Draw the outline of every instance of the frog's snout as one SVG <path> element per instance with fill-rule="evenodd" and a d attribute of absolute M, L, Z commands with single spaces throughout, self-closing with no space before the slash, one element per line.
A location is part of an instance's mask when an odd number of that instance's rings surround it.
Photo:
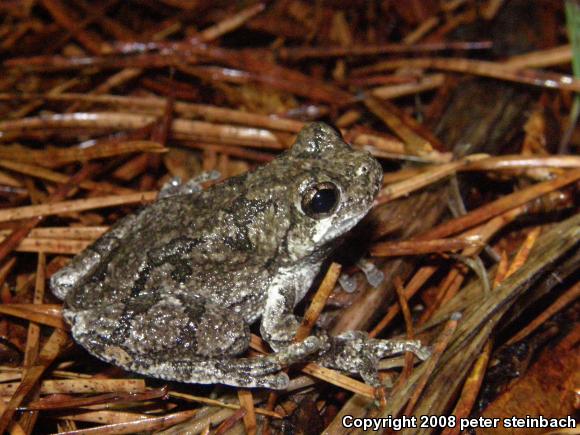
<path fill-rule="evenodd" d="M 374 198 L 377 195 L 382 185 L 383 173 L 383 169 L 378 161 L 368 153 L 365 152 L 360 158 L 360 162 L 356 171 L 356 175 L 359 177 L 368 179 L 368 189 Z"/>

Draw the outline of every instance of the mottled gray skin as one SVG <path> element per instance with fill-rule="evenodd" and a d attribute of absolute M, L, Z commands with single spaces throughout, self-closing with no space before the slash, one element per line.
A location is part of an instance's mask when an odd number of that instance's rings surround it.
<path fill-rule="evenodd" d="M 74 339 L 96 357 L 135 372 L 164 379 L 198 383 L 219 383 L 247 387 L 285 388 L 289 379 L 280 369 L 285 365 L 313 358 L 326 365 L 361 374 L 367 382 L 378 383 L 375 365 L 380 357 L 409 349 L 424 357 L 428 355 L 417 341 L 368 340 L 361 332 L 330 339 L 322 333 L 292 345 L 298 322 L 293 314 L 294 307 L 305 295 L 320 267 L 342 236 L 368 212 L 381 185 L 382 171 L 378 162 L 367 153 L 353 150 L 334 130 L 322 123 L 314 123 L 302 130 L 294 146 L 269 164 L 245 175 L 233 178 L 200 192 L 174 191 L 118 223 L 107 233 L 51 278 L 51 287 L 54 293 L 65 301 L 64 316 L 71 325 Z M 302 197 L 312 185 L 333 182 L 340 191 L 338 204 L 329 216 L 311 218 L 302 210 Z M 276 352 L 260 358 L 239 358 L 249 347 L 249 325 L 259 320 L 262 335 Z"/>

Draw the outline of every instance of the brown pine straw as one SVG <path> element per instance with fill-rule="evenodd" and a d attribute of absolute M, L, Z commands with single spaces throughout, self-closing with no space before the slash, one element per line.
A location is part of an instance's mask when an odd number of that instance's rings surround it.
<path fill-rule="evenodd" d="M 151 418 L 151 415 L 142 413 L 117 411 L 99 410 L 90 411 L 86 408 L 71 412 L 61 411 L 53 417 L 58 420 L 66 420 L 68 424 L 76 422 L 96 423 L 101 425 L 127 423 L 133 423 Z M 63 428 L 59 423 L 59 431 L 64 432 L 77 429 L 75 424 L 67 428 Z"/>
<path fill-rule="evenodd" d="M 406 300 L 410 300 L 430 277 L 436 272 L 437 268 L 434 266 L 424 266 L 415 273 L 413 277 L 406 286 L 404 295 Z M 373 338 L 379 335 L 387 327 L 400 311 L 400 304 L 393 304 L 388 310 L 381 320 L 377 324 L 369 333 L 369 337 Z"/>
<path fill-rule="evenodd" d="M 6 281 L 6 279 L 12 271 L 14 267 L 16 264 L 16 259 L 17 258 L 13 257 L 4 262 L 0 268 L 0 288 Z M 7 234 L 11 233 L 8 230 L 6 234 Z"/>
<path fill-rule="evenodd" d="M 98 54 L 102 52 L 104 47 L 106 49 L 108 45 L 101 39 L 99 35 L 80 26 L 78 22 L 75 19 L 73 13 L 58 0 L 43 0 L 41 3 L 49 12 L 53 17 L 56 23 L 65 29 L 69 30 L 75 39 L 86 49 L 91 53 Z"/>
<path fill-rule="evenodd" d="M 460 171 L 491 171 L 517 169 L 548 168 L 580 168 L 580 157 L 572 155 L 536 156 L 528 156 L 516 154 L 517 155 L 492 156 L 469 162 L 464 166 L 460 168 Z"/>
<path fill-rule="evenodd" d="M 482 384 L 493 346 L 492 340 L 488 340 L 481 354 L 476 361 L 463 386 L 460 397 L 451 415 L 455 415 L 458 421 L 462 418 L 466 418 L 470 414 Z M 440 435 L 458 435 L 460 429 L 459 425 L 454 428 L 445 428 Z"/>
<path fill-rule="evenodd" d="M 23 238 L 27 236 L 29 232 L 41 222 L 44 220 L 43 216 L 34 215 L 27 219 L 3 241 L 0 244 L 0 261 L 4 259 L 19 243 Z M 87 178 L 91 173 L 94 167 L 89 164 L 85 164 L 77 173 L 70 177 L 68 181 L 64 184 L 59 186 L 49 197 L 48 200 L 49 204 L 53 202 L 59 201 L 65 198 L 75 191 L 75 186 Z"/>
<path fill-rule="evenodd" d="M 245 413 L 245 409 L 241 408 L 224 421 L 216 428 L 215 433 L 217 435 L 221 435 L 225 434 L 236 425 L 237 422 L 244 417 Z"/>
<path fill-rule="evenodd" d="M 93 128 L 105 131 L 116 130 L 127 130 L 143 128 L 157 120 L 157 116 L 125 112 L 95 112 L 83 113 L 72 113 L 48 115 L 40 117 L 31 117 L 14 120 L 0 121 L 0 129 L 6 134 L 13 132 L 20 132 L 25 129 L 31 131 L 40 129 L 45 130 L 68 128 Z M 286 148 L 269 130 L 263 129 L 210 123 L 203 121 L 196 121 L 178 118 L 173 121 L 171 129 L 175 139 L 199 140 L 227 144 L 235 144 L 256 147 L 264 147 L 274 149 L 282 149 Z M 150 142 L 156 145 L 156 150 L 161 150 L 158 143 Z M 2 154 L 9 152 L 4 151 L 0 156 L 6 158 L 10 157 Z"/>
<path fill-rule="evenodd" d="M 40 345 L 40 335 L 41 329 L 39 325 L 32 321 L 29 323 L 23 365 L 23 376 L 25 377 L 28 369 L 33 366 L 38 356 Z M 46 257 L 44 253 L 40 252 L 38 256 L 35 286 L 32 303 L 36 305 L 42 304 L 44 299 L 46 274 Z M 22 415 L 18 421 L 21 427 L 29 433 L 35 425 L 39 413 L 34 411 Z M 36 387 L 36 391 L 31 392 L 29 398 L 34 399 L 38 399 L 40 394 L 40 389 Z M 7 384 L 0 384 L 1 387 Z"/>
<path fill-rule="evenodd" d="M 414 339 L 415 336 L 412 317 L 401 279 L 398 275 L 394 279 L 394 284 L 398 299 L 404 319 L 407 339 Z M 397 383 L 402 383 L 406 381 L 411 374 L 413 367 L 413 361 L 415 357 L 412 352 L 405 352 L 405 364 L 402 372 L 397 380 Z"/>
<path fill-rule="evenodd" d="M 422 39 L 441 22 L 439 16 L 433 16 L 428 18 L 421 23 L 413 30 L 409 33 L 403 38 L 403 42 L 408 45 L 411 45 L 416 43 Z"/>
<path fill-rule="evenodd" d="M 69 227 L 43 227 L 32 229 L 29 234 L 28 238 L 43 239 L 62 239 L 85 240 L 91 241 L 96 239 L 106 232 L 109 227 L 107 226 L 71 226 Z M 0 237 L 4 237 L 10 233 L 10 230 L 0 230 Z"/>
<path fill-rule="evenodd" d="M 57 399 L 50 397 L 30 402 L 24 407 L 18 409 L 22 411 L 27 410 L 60 410 L 72 408 L 76 408 L 99 405 L 108 406 L 112 404 L 130 403 L 142 401 L 147 401 L 159 398 L 166 398 L 168 394 L 168 389 L 166 385 L 165 387 L 154 389 L 150 389 L 140 392 L 134 392 L 134 391 L 122 393 L 118 392 L 100 394 L 83 397 L 68 397 L 61 399 Z"/>
<path fill-rule="evenodd" d="M 69 178 L 68 176 L 62 174 L 40 166 L 4 159 L 5 160 L 0 160 L 0 167 L 2 167 L 18 173 L 28 175 L 37 178 L 62 184 L 67 182 Z M 121 194 L 134 193 L 133 189 L 117 186 L 113 184 L 105 182 L 95 182 L 88 180 L 80 182 L 78 185 L 82 188 L 87 190 Z"/>
<path fill-rule="evenodd" d="M 16 178 L 8 174 L 3 171 L 0 171 L 0 184 L 11 187 L 16 188 L 21 188 L 23 187 L 23 183 Z M 20 189 L 21 192 L 24 193 L 24 189 Z M 13 190 L 17 191 L 19 190 L 15 189 Z"/>
<path fill-rule="evenodd" d="M 10 221 L 31 218 L 43 217 L 57 214 L 83 211 L 129 204 L 136 204 L 146 202 L 151 202 L 157 198 L 158 191 L 148 191 L 122 195 L 116 195 L 74 200 L 65 201 L 11 208 L 0 210 L 0 222 Z"/>
<path fill-rule="evenodd" d="M 198 35 L 194 36 L 194 40 L 196 39 L 203 42 L 209 42 L 214 40 L 225 34 L 237 29 L 250 19 L 261 12 L 265 9 L 265 3 L 256 3 L 221 21 L 201 31 Z"/>
<path fill-rule="evenodd" d="M 481 158 L 477 157 L 474 160 L 456 168 L 457 172 L 480 171 L 507 171 L 519 169 L 526 170 L 531 170 L 537 168 L 557 169 L 558 168 L 580 168 L 580 157 L 571 155 L 543 156 L 504 155 L 500 157 L 487 156 L 481 153 Z M 385 174 L 383 178 L 383 183 L 385 187 L 398 182 L 417 176 L 416 184 L 420 185 L 421 174 L 439 170 L 440 165 L 434 166 L 415 167 L 405 168 L 395 172 Z M 405 188 L 400 187 L 396 189 L 406 192 Z"/>
<path fill-rule="evenodd" d="M 369 398 L 375 398 L 375 391 L 373 387 L 342 374 L 340 372 L 323 367 L 313 363 L 308 363 L 300 370 L 304 373 L 334 385 L 338 387 Z"/>
<path fill-rule="evenodd" d="M 517 207 L 535 199 L 548 193 L 580 180 L 580 169 L 568 171 L 561 176 L 549 181 L 543 182 L 504 196 L 464 215 L 446 222 L 420 235 L 416 238 L 427 239 L 445 237 L 481 223 L 490 218 L 498 215 L 506 211 Z"/>
<path fill-rule="evenodd" d="M 408 95 L 413 95 L 422 92 L 433 90 L 443 85 L 445 81 L 445 76 L 442 74 L 434 74 L 421 77 L 417 83 L 408 83 L 384 86 L 372 88 L 369 92 L 372 96 L 381 99 L 393 99 Z"/>
<path fill-rule="evenodd" d="M 116 169 L 111 174 L 113 178 L 121 180 L 127 182 L 132 180 L 138 176 L 144 173 L 147 168 L 149 164 L 149 160 L 148 156 L 142 155 L 137 155 L 137 156 L 129 160 Z"/>
<path fill-rule="evenodd" d="M 484 224 L 469 231 L 466 235 L 477 236 L 482 243 L 486 242 L 502 228 L 528 209 L 524 206 L 520 206 L 492 219 Z M 410 280 L 405 289 L 405 296 L 408 300 L 416 294 L 427 280 L 439 269 L 435 266 L 430 265 L 421 267 Z M 369 333 L 369 336 L 376 337 L 386 328 L 399 312 L 400 308 L 398 304 L 394 304 L 389 309 L 385 315 Z M 478 248 L 468 249 L 461 254 L 466 256 L 473 255 L 478 252 Z M 444 297 L 447 300 L 453 295 L 449 294 Z"/>
<path fill-rule="evenodd" d="M 443 239 L 421 240 L 392 241 L 375 243 L 370 250 L 370 255 L 377 257 L 388 257 L 410 255 L 419 255 L 433 253 L 449 252 L 472 247 L 481 247 L 483 242 L 475 238 L 453 238 Z"/>
<path fill-rule="evenodd" d="M 461 394 L 451 414 L 456 416 L 457 420 L 468 417 L 478 396 L 484 377 L 493 346 L 493 342 L 490 338 L 486 343 L 481 354 L 476 361 L 463 386 Z M 505 273 L 497 274 L 494 280 L 494 288 L 498 286 L 504 280 L 517 271 L 526 261 L 532 248 L 541 232 L 541 227 L 535 227 L 528 235 L 520 248 L 516 254 L 510 266 Z M 456 426 L 455 428 L 446 428 L 441 435 L 458 435 L 460 427 Z M 507 261 L 502 261 L 503 265 L 507 265 Z M 508 258 L 503 255 L 502 260 Z M 506 268 L 504 266 L 500 270 Z"/>
<path fill-rule="evenodd" d="M 165 429 L 177 424 L 190 420 L 197 414 L 198 410 L 189 410 L 157 417 L 153 417 L 145 419 L 139 419 L 129 422 L 101 426 L 87 429 L 83 429 L 61 432 L 61 435 L 114 435 L 129 434 L 141 432 L 161 430 Z"/>
<path fill-rule="evenodd" d="M 321 58 L 351 56 L 365 56 L 390 53 L 409 53 L 448 50 L 479 50 L 491 48 L 492 44 L 490 41 L 456 41 L 458 42 L 441 42 L 409 45 L 408 43 L 402 44 L 386 44 L 342 47 L 338 46 L 322 47 L 302 47 L 282 48 L 277 51 L 278 56 L 282 59 L 298 60 L 308 58 Z"/>
<path fill-rule="evenodd" d="M 471 74 L 503 80 L 554 89 L 576 92 L 580 91 L 580 80 L 571 76 L 538 70 L 519 68 L 510 65 L 497 62 L 475 60 L 460 58 L 420 58 L 416 59 L 397 59 L 385 61 L 369 67 L 363 67 L 353 71 L 353 75 L 358 76 L 365 74 L 381 71 L 402 68 L 411 68 L 434 69 Z"/>
<path fill-rule="evenodd" d="M 102 83 L 88 93 L 92 95 L 99 94 L 106 94 L 114 88 L 122 85 L 140 76 L 145 71 L 137 68 L 126 68 L 108 77 L 103 83 Z M 150 40 L 158 41 L 163 39 L 178 31 L 178 27 L 174 26 L 153 33 Z M 78 110 L 81 105 L 78 102 L 69 107 L 68 112 L 74 112 Z M 62 93 L 59 91 L 53 93 L 57 94 Z M 134 39 L 132 36 L 130 39 Z"/>
<path fill-rule="evenodd" d="M 93 376 L 86 374 L 73 372 L 65 370 L 64 369 L 72 365 L 72 361 L 65 361 L 57 365 L 57 369 L 51 371 L 52 376 L 68 379 L 89 379 Z M 23 371 L 22 367 L 0 366 L 0 379 L 2 382 L 21 379 L 21 376 Z"/>
<path fill-rule="evenodd" d="M 439 165 L 403 180 L 386 186 L 381 190 L 375 201 L 375 207 L 401 197 L 406 196 L 415 191 L 432 184 L 437 181 L 446 178 L 455 173 L 462 167 L 466 165 L 471 161 L 479 159 L 484 157 L 480 155 L 473 155 L 464 159 Z"/>
<path fill-rule="evenodd" d="M 53 327 L 54 328 L 69 329 L 62 316 L 62 305 L 58 304 L 0 304 L 0 313 L 20 318 L 40 324 Z"/>
<path fill-rule="evenodd" d="M 259 127 L 267 129 L 296 133 L 304 126 L 303 122 L 281 117 L 268 116 L 205 104 L 199 104 L 176 101 L 174 107 L 175 113 L 186 118 L 200 118 L 210 122 L 240 124 L 250 127 Z M 43 94 L 14 94 L 0 93 L 0 100 L 25 100 L 38 98 L 48 101 L 79 102 L 97 104 L 105 104 L 117 109 L 136 110 L 160 116 L 165 106 L 165 99 L 157 97 L 145 97 L 123 96 L 108 94 L 97 95 L 89 94 L 66 93 L 56 94 L 51 93 Z"/>
<path fill-rule="evenodd" d="M 257 427 L 256 418 L 256 414 L 254 406 L 254 401 L 252 393 L 249 389 L 238 388 L 237 393 L 240 404 L 240 409 L 244 410 L 243 420 L 245 429 L 247 435 L 255 435 Z"/>
<path fill-rule="evenodd" d="M 542 50 L 538 50 L 510 57 L 505 63 L 510 66 L 516 68 L 543 68 L 566 64 L 570 64 L 573 55 L 571 45 L 569 44 Z"/>
<path fill-rule="evenodd" d="M 523 266 L 527 259 L 534 245 L 542 230 L 539 226 L 532 229 L 527 236 L 524 242 L 518 251 L 511 264 L 506 274 L 505 278 L 508 278 L 510 276 Z"/>
<path fill-rule="evenodd" d="M 507 254 L 505 250 L 501 250 L 500 259 L 495 275 L 493 284 L 493 288 L 497 287 L 506 277 L 509 266 L 509 259 Z"/>
<path fill-rule="evenodd" d="M 414 389 L 413 393 L 408 402 L 404 412 L 405 415 L 411 415 L 416 404 L 432 373 L 453 335 L 461 317 L 460 313 L 453 313 L 450 319 L 444 326 L 441 332 L 433 346 L 432 356 L 425 362 L 425 370 Z"/>
<path fill-rule="evenodd" d="M 333 262 L 328 269 L 323 280 L 313 298 L 296 333 L 295 340 L 297 342 L 302 341 L 309 336 L 312 329 L 325 306 L 327 300 L 333 290 L 340 275 L 341 269 L 341 265 Z"/>
<path fill-rule="evenodd" d="M 42 395 L 51 394 L 74 394 L 97 393 L 141 393 L 145 391 L 145 381 L 142 379 L 93 379 L 75 379 L 53 380 L 43 380 L 40 386 L 40 391 Z M 7 396 L 13 394 L 19 386 L 19 383 L 5 383 L 0 385 L 0 396 Z M 23 379 L 27 378 L 25 373 Z"/>
<path fill-rule="evenodd" d="M 376 206 L 408 194 L 458 172 L 471 171 L 501 171 L 517 169 L 548 168 L 580 168 L 580 157 L 574 156 L 549 156 L 543 157 L 515 155 L 498 157 L 492 157 L 482 154 L 476 154 L 460 160 L 445 164 L 424 168 L 411 169 L 402 174 L 394 173 L 395 178 L 390 178 L 387 173 L 386 180 L 390 180 L 392 184 L 386 184 L 375 201 Z"/>
<path fill-rule="evenodd" d="M 459 267 L 456 266 L 451 269 L 441 285 L 436 298 L 430 306 L 422 313 L 419 324 L 423 324 L 442 306 L 456 295 L 464 281 L 465 277 L 465 273 L 460 271 Z M 486 242 L 501 228 L 521 214 L 526 208 L 520 207 L 509 212 L 499 219 L 493 219 L 477 228 L 471 230 L 464 233 L 464 237 L 483 237 Z M 484 247 L 484 243 L 480 245 L 466 248 L 461 252 L 461 256 L 465 258 L 473 258 L 481 252 Z M 499 284 L 506 276 L 502 275 L 500 280 L 500 275 L 496 274 L 494 286 Z M 502 264 L 501 262 L 498 270 L 501 270 Z"/>
<path fill-rule="evenodd" d="M 457 268 L 453 268 L 449 275 L 454 278 L 452 284 L 446 290 L 441 292 L 436 302 L 428 309 L 424 313 L 420 323 L 426 322 L 438 308 L 452 299 L 457 293 L 465 278 L 465 274 L 459 272 Z M 507 267 L 507 257 L 505 262 L 500 262 L 494 281 L 493 288 L 500 284 L 504 279 L 508 277 L 524 263 L 535 240 L 539 235 L 539 228 L 531 233 L 529 238 L 522 248 L 528 249 L 517 253 L 516 260 L 521 264 L 513 263 L 504 273 L 503 266 Z M 518 216 L 525 211 L 525 207 L 521 206 L 504 215 L 503 224 L 501 221 L 491 220 L 486 224 L 481 226 L 483 230 L 482 232 L 488 241 L 498 230 L 497 225 L 504 225 Z M 468 258 L 478 255 L 484 247 L 466 248 L 461 255 Z M 476 228 L 465 233 L 466 236 L 478 234 Z M 501 255 L 505 255 L 504 251 Z"/>
<path fill-rule="evenodd" d="M 393 136 L 382 134 L 378 134 L 374 132 L 359 131 L 355 129 L 348 131 L 342 128 L 342 132 L 346 139 L 354 145 L 367 150 L 372 153 L 374 152 L 378 157 L 385 156 L 385 158 L 393 158 L 414 157 L 407 153 L 405 143 Z M 435 161 L 445 160 L 446 156 L 439 158 L 441 156 L 435 155 L 421 156 L 422 159 L 432 159 Z"/>
<path fill-rule="evenodd" d="M 116 156 L 126 154 L 139 152 L 164 153 L 168 150 L 156 142 L 140 140 L 131 140 L 125 141 L 111 140 L 109 141 L 104 141 L 95 146 L 84 148 L 71 147 L 64 149 L 58 149 L 54 148 L 43 150 L 37 150 L 16 146 L 0 146 L 0 158 L 7 160 L 31 163 L 46 162 L 53 166 L 79 161 L 84 162 L 90 160 Z M 44 118 L 40 117 L 38 118 L 25 118 L 20 120 L 8 121 L 0 121 L 0 131 L 10 132 L 16 129 L 26 129 L 43 128 Z M 45 128 L 51 128 L 51 123 L 47 120 Z M 55 114 L 54 120 L 59 119 Z M 85 115 L 90 118 L 90 113 Z M 60 115 L 67 117 L 69 115 Z"/>
<path fill-rule="evenodd" d="M 427 155 L 433 152 L 434 149 L 439 148 L 438 145 L 434 144 L 435 139 L 431 137 L 429 139 L 422 136 L 416 131 L 418 124 L 409 125 L 406 123 L 407 119 L 400 116 L 399 111 L 393 106 L 384 101 L 379 100 L 373 97 L 367 97 L 364 102 L 368 109 L 372 112 L 388 126 L 406 145 L 407 152 L 414 155 Z"/>
<path fill-rule="evenodd" d="M 528 336 L 555 314 L 567 305 L 580 297 L 580 281 L 577 282 L 557 299 L 536 318 L 507 341 L 505 346 L 508 346 L 522 340 Z"/>
<path fill-rule="evenodd" d="M 234 410 L 240 409 L 240 405 L 233 403 L 228 403 L 221 401 L 204 397 L 173 391 L 169 391 L 168 396 L 174 397 L 186 400 L 191 401 L 202 403 L 212 406 L 217 406 Z M 255 407 L 254 406 L 255 413 L 267 416 L 278 419 L 280 419 L 284 417 L 280 414 L 271 410 Z"/>
<path fill-rule="evenodd" d="M 20 241 L 20 243 L 13 250 L 17 252 L 32 252 L 52 254 L 66 254 L 73 255 L 81 252 L 89 246 L 93 242 L 89 240 L 59 240 L 51 238 L 42 238 L 26 237 Z M 3 236 L 0 241 L 4 240 Z"/>
<path fill-rule="evenodd" d="M 275 157 L 273 154 L 265 152 L 256 151 L 241 147 L 224 145 L 195 141 L 183 141 L 182 144 L 189 148 L 224 154 L 242 159 L 264 163 L 272 161 Z"/>
<path fill-rule="evenodd" d="M 60 329 L 55 329 L 50 337 L 43 347 L 34 366 L 30 367 L 24 376 L 0 417 L 0 433 L 4 433 L 8 428 L 17 409 L 30 392 L 33 390 L 48 367 L 62 352 L 73 344 L 67 333 Z"/>

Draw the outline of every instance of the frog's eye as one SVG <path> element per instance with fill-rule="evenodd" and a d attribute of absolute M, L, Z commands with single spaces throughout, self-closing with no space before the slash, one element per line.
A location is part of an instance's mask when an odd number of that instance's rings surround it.
<path fill-rule="evenodd" d="M 339 203 L 340 195 L 339 188 L 334 184 L 330 182 L 324 182 L 309 187 L 302 195 L 301 207 L 303 212 L 308 216 L 315 219 L 320 219 L 331 215 L 336 209 Z"/>

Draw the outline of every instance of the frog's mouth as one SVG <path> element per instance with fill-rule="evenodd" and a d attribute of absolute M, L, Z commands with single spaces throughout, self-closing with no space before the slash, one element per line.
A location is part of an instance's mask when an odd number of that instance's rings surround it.
<path fill-rule="evenodd" d="M 343 235 L 356 225 L 366 214 L 366 212 L 351 217 L 336 223 L 333 218 L 329 218 L 318 221 L 314 228 L 312 239 L 318 246 L 323 245 L 329 242 L 334 241 L 342 235 Z"/>

